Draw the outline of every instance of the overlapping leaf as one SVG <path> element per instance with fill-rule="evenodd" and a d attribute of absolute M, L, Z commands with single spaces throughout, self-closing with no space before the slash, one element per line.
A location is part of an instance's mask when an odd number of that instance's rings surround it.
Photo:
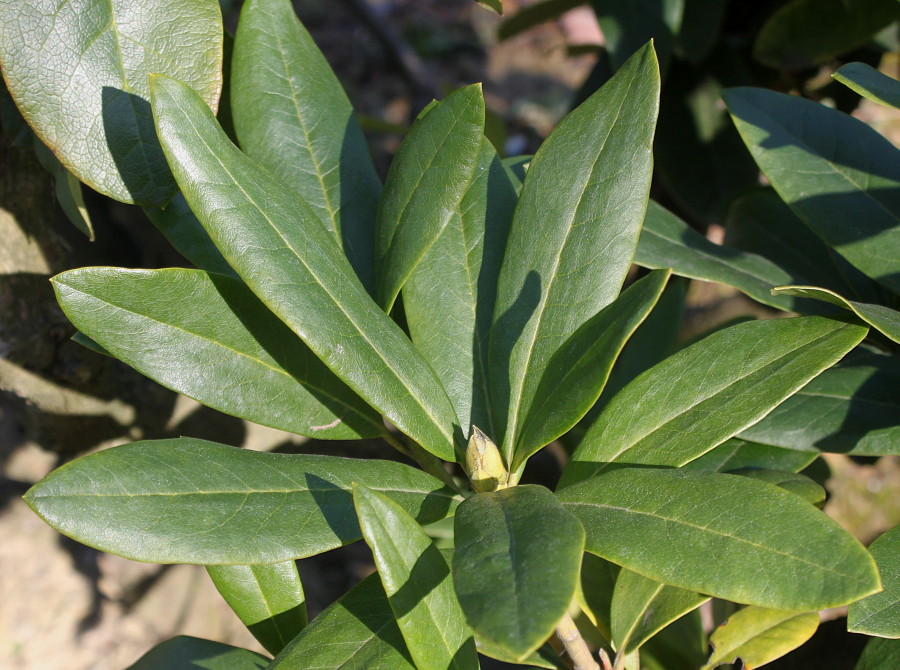
<path fill-rule="evenodd" d="M 209 640 L 186 636 L 179 636 L 160 643 L 141 657 L 137 662 L 130 666 L 127 670 L 196 670 L 201 667 L 205 670 L 263 670 L 269 666 L 270 659 L 258 653 Z"/>
<path fill-rule="evenodd" d="M 849 310 L 863 321 L 882 333 L 895 342 L 900 343 L 900 312 L 881 305 L 864 303 L 848 300 L 837 293 L 828 289 L 810 286 L 779 286 L 772 289 L 773 294 L 778 295 L 784 294 L 821 300 L 844 308 Z"/>
<path fill-rule="evenodd" d="M 853 632 L 888 638 L 900 638 L 900 527 L 896 527 L 880 536 L 870 547 L 870 551 L 876 560 L 885 590 L 850 605 L 848 615 L 848 629 Z"/>
<path fill-rule="evenodd" d="M 727 471 L 728 474 L 738 475 L 766 482 L 791 492 L 812 504 L 821 507 L 825 501 L 827 493 L 824 487 L 802 474 L 754 467 L 734 469 Z"/>
<path fill-rule="evenodd" d="M 347 459 L 327 456 L 270 454 L 239 449 L 197 439 L 181 438 L 133 443 L 86 456 L 57 469 L 29 490 L 25 500 L 49 525 L 83 543 L 130 559 L 150 562 L 243 565 L 265 564 L 314 555 L 361 538 L 352 502 L 351 482 L 363 483 L 391 497 L 424 524 L 450 515 L 458 502 L 452 492 L 435 479 L 420 471 L 395 462 Z"/>
<path fill-rule="evenodd" d="M 900 82 L 884 74 L 867 64 L 855 62 L 846 64 L 840 67 L 832 76 L 836 79 L 864 97 L 881 104 L 900 109 Z"/>
<path fill-rule="evenodd" d="M 711 636 L 710 640 L 714 648 L 709 660 L 702 670 L 709 670 L 723 664 L 734 663 L 741 659 L 743 667 L 751 670 L 779 658 L 806 642 L 817 630 L 819 623 L 818 612 L 793 612 L 751 606 L 741 609 L 721 625 Z"/>
<path fill-rule="evenodd" d="M 661 72 L 666 71 L 674 40 L 673 36 L 679 33 L 684 11 L 685 0 L 633 0 L 625 3 L 614 0 L 589 0 L 595 12 L 603 34 L 613 70 L 619 69 L 625 61 L 649 40 L 653 40 L 659 59 Z"/>
<path fill-rule="evenodd" d="M 685 469 L 715 472 L 725 472 L 745 468 L 759 468 L 792 472 L 799 472 L 817 458 L 817 454 L 755 443 L 736 438 L 732 438 L 698 458 L 684 465 Z"/>
<path fill-rule="evenodd" d="M 896 640 L 874 638 L 869 640 L 864 649 L 862 654 L 853 670 L 883 670 L 887 668 L 893 668 L 900 664 L 900 641 Z"/>

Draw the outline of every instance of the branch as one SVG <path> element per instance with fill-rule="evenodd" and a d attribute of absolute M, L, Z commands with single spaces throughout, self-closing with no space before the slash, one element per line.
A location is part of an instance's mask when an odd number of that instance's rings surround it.
<path fill-rule="evenodd" d="M 572 618 L 567 612 L 556 627 L 556 634 L 564 646 L 574 665 L 574 670 L 600 670 L 600 667 L 593 657 L 585 641 L 578 630 Z"/>

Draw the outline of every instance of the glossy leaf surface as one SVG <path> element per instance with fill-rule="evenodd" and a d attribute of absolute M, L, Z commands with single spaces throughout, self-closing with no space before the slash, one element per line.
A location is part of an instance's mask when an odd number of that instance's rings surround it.
<path fill-rule="evenodd" d="M 273 661 L 268 670 L 309 670 L 313 668 L 332 670 L 417 670 L 410 655 L 378 576 L 373 574 L 347 593 L 317 616 Z"/>
<path fill-rule="evenodd" d="M 623 469 L 615 470 L 558 491 L 557 497 L 582 523 L 587 533 L 586 549 L 655 581 L 741 603 L 795 610 L 812 610 L 849 603 L 881 588 L 873 560 L 862 546 L 835 522 L 797 496 L 768 484 L 737 476 L 666 469 Z"/>
<path fill-rule="evenodd" d="M 736 662 L 741 658 L 743 667 L 751 670 L 779 658 L 806 642 L 817 630 L 819 623 L 818 612 L 794 612 L 755 607 L 746 607 L 737 612 L 712 633 L 710 640 L 714 650 L 703 670 L 709 670 L 723 664 Z"/>
<path fill-rule="evenodd" d="M 668 358 L 635 379 L 610 401 L 585 436 L 564 473 L 563 480 L 567 484 L 582 479 L 612 462 L 652 465 L 681 466 L 700 456 L 758 421 L 817 375 L 838 361 L 863 338 L 867 329 L 818 317 L 795 318 L 745 322 L 714 333 Z"/>
<path fill-rule="evenodd" d="M 445 668 L 449 670 L 478 668 L 474 639 L 455 595 L 449 568 L 437 548 L 415 520 L 400 505 L 362 485 L 354 485 L 353 490 L 354 503 L 364 538 L 372 550 L 376 566 L 391 608 L 413 659 L 419 668 Z"/>
<path fill-rule="evenodd" d="M 352 502 L 351 482 L 365 483 L 391 497 L 424 524 L 450 515 L 457 502 L 452 492 L 426 473 L 395 462 L 346 459 L 328 456 L 272 454 L 239 449 L 197 439 L 183 438 L 130 443 L 76 460 L 54 471 L 29 490 L 25 501 L 51 526 L 83 543 L 128 558 L 147 562 L 246 565 L 271 563 L 315 555 L 361 538 Z M 112 473 L 110 477 L 97 478 L 97 471 Z"/>
<path fill-rule="evenodd" d="M 861 95 L 875 102 L 896 108 L 900 108 L 900 84 L 897 80 L 882 73 L 865 63 L 853 62 L 841 66 L 832 76 L 837 80 Z"/>
<path fill-rule="evenodd" d="M 237 566 L 223 565 L 207 567 L 207 571 L 216 587 L 230 607 L 260 643 L 273 655 L 278 653 L 305 627 L 307 620 L 305 597 L 295 561 L 289 561 L 267 565 Z"/>
<path fill-rule="evenodd" d="M 195 270 L 129 270 L 113 268 L 83 268 L 58 275 L 53 281 L 59 302 L 73 324 L 110 353 L 161 384 L 213 408 L 261 424 L 291 432 L 329 439 L 347 439 L 376 436 L 384 432 L 382 418 L 331 372 L 324 364 L 237 279 Z"/>
<path fill-rule="evenodd" d="M 577 520 L 560 506 L 550 491 L 540 486 L 528 485 L 473 495 L 457 508 L 454 525 L 456 546 L 452 565 L 453 581 L 459 601 L 469 623 L 479 638 L 504 649 L 520 662 L 544 644 L 568 608 L 576 589 L 584 543 L 584 532 Z"/>
<path fill-rule="evenodd" d="M 709 598 L 703 595 L 676 587 L 668 586 L 642 576 L 632 571 L 623 569 L 617 578 L 611 604 L 612 634 L 612 641 L 618 653 L 629 654 L 641 647 L 646 641 L 670 623 L 690 611 L 698 607 Z"/>
<path fill-rule="evenodd" d="M 598 399 L 609 377 L 613 365 L 626 342 L 647 316 L 658 300 L 670 275 L 670 271 L 655 271 L 631 286 L 610 304 L 589 320 L 570 337 L 552 357 L 545 371 L 522 425 L 522 434 L 516 446 L 513 469 L 538 450 L 566 432 L 578 422 Z"/>
<path fill-rule="evenodd" d="M 128 670 L 262 670 L 268 667 L 270 659 L 258 653 L 209 640 L 186 636 L 178 636 L 158 644 L 127 669 Z"/>
<path fill-rule="evenodd" d="M 811 452 L 842 453 L 871 456 L 900 454 L 900 399 L 897 394 L 900 383 L 900 364 L 892 357 L 874 353 L 854 352 L 843 361 L 823 373 L 778 406 L 760 422 L 742 431 L 740 435 L 751 441 L 789 449 Z"/>
<path fill-rule="evenodd" d="M 489 435 L 494 436 L 494 419 L 490 401 L 488 367 L 489 334 L 499 269 L 516 200 L 514 187 L 495 150 L 487 140 L 482 140 L 475 176 L 440 237 L 417 266 L 403 288 L 403 303 L 412 341 L 437 374 L 452 402 L 460 423 L 467 433 L 471 424 L 479 426 Z"/>
<path fill-rule="evenodd" d="M 378 207 L 376 229 L 376 300 L 388 313 L 404 284 L 420 262 L 438 240 L 461 206 L 462 201 L 479 174 L 479 157 L 484 134 L 485 113 L 484 100 L 480 85 L 474 85 L 459 90 L 421 114 L 395 155 L 386 179 L 384 192 Z"/>
<path fill-rule="evenodd" d="M 869 304 L 848 300 L 835 292 L 824 288 L 809 286 L 781 286 L 773 288 L 773 294 L 784 294 L 821 300 L 848 309 L 863 321 L 882 333 L 895 342 L 900 343 L 900 312 L 881 305 Z"/>
<path fill-rule="evenodd" d="M 896 640 L 874 638 L 869 640 L 860 658 L 854 668 L 854 670 L 884 670 L 888 668 L 893 668 L 900 664 L 900 641 Z"/>
<path fill-rule="evenodd" d="M 148 74 L 162 72 L 185 82 L 200 94 L 205 103 L 215 108 L 221 91 L 222 29 L 220 10 L 216 0 L 159 0 L 152 3 L 136 3 L 125 0 L 38 0 L 34 1 L 4 0 L 0 4 L 0 60 L 9 89 L 26 119 L 42 140 L 74 175 L 100 192 L 121 201 L 162 205 L 175 193 L 175 186 L 155 135 L 149 105 Z"/>
<path fill-rule="evenodd" d="M 851 604 L 848 613 L 848 631 L 889 638 L 900 638 L 900 525 L 880 536 L 869 548 L 877 563 L 884 587 L 883 591 Z"/>
<path fill-rule="evenodd" d="M 252 291 L 301 338 L 330 369 L 396 426 L 436 456 L 454 461 L 454 427 L 458 425 L 451 405 L 437 378 L 397 325 L 373 303 L 334 240 L 301 199 L 232 146 L 205 105 L 191 90 L 170 78 L 156 78 L 154 82 L 154 112 L 164 148 L 186 199 L 219 249 Z"/>
<path fill-rule="evenodd" d="M 811 101 L 762 89 L 737 88 L 726 91 L 723 95 L 740 133 L 766 177 L 782 198 L 811 229 L 859 270 L 893 290 L 900 290 L 900 163 L 897 149 L 873 129 L 860 121 L 840 112 Z"/>
<path fill-rule="evenodd" d="M 684 465 L 684 469 L 715 472 L 725 472 L 745 468 L 757 468 L 796 472 L 801 471 L 817 458 L 817 454 L 798 451 L 732 438 L 698 458 Z"/>
<path fill-rule="evenodd" d="M 299 21 L 289 0 L 252 0 L 244 5 L 235 38 L 231 98 L 235 130 L 243 152 L 264 167 L 300 195 L 342 247 L 364 285 L 371 291 L 374 287 L 374 248 L 375 214 L 381 187 L 364 138 L 350 103 L 339 82 L 307 31 Z"/>
<path fill-rule="evenodd" d="M 605 86 L 565 118 L 543 144 L 530 164 L 515 214 L 500 275 L 491 338 L 491 369 L 497 408 L 506 415 L 504 429 L 495 436 L 508 460 L 540 381 L 555 351 L 588 320 L 617 297 L 630 264 L 646 207 L 652 162 L 650 149 L 658 106 L 659 74 L 653 47 L 649 44 L 631 58 Z"/>

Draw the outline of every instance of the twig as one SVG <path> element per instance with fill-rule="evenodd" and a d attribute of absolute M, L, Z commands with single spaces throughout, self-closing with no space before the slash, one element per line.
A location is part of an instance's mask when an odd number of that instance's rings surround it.
<path fill-rule="evenodd" d="M 564 646 L 574 666 L 574 670 L 600 670 L 600 666 L 594 659 L 586 643 L 571 616 L 567 612 L 556 627 L 556 634 Z"/>
<path fill-rule="evenodd" d="M 387 431 L 384 431 L 381 436 L 386 442 L 400 453 L 414 461 L 426 472 L 437 478 L 458 493 L 464 494 L 459 485 L 445 468 L 442 461 L 416 443 L 411 441 L 406 444 Z"/>

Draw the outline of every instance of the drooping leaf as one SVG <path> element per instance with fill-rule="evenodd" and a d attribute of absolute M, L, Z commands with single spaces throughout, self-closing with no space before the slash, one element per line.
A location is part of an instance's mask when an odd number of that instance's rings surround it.
<path fill-rule="evenodd" d="M 377 570 L 390 605 L 414 662 L 421 668 L 440 668 L 449 670 L 479 668 L 474 639 L 455 595 L 449 568 L 438 549 L 420 526 L 400 505 L 362 485 L 353 485 L 353 498 L 363 537 L 372 550 Z"/>
<path fill-rule="evenodd" d="M 268 670 L 308 670 L 315 668 L 326 670 L 416 670 L 416 666 L 404 641 L 381 583 L 374 573 L 318 615 L 271 663 Z"/>
<path fill-rule="evenodd" d="M 756 59 L 766 65 L 777 68 L 790 69 L 800 69 L 817 65 L 860 46 L 870 39 L 883 27 L 900 18 L 900 9 L 894 0 L 792 0 L 778 9 L 764 24 L 757 35 L 753 50 Z"/>
<path fill-rule="evenodd" d="M 530 165 L 515 214 L 500 275 L 491 338 L 492 391 L 498 411 L 506 414 L 504 427 L 495 437 L 508 460 L 521 430 L 521 423 L 554 352 L 589 319 L 614 300 L 619 292 L 632 259 L 646 205 L 652 162 L 650 147 L 658 107 L 659 75 L 652 45 L 646 45 L 605 86 L 565 118 L 539 149 Z"/>
<path fill-rule="evenodd" d="M 780 196 L 809 227 L 848 261 L 867 275 L 895 291 L 900 290 L 900 163 L 897 149 L 865 123 L 823 105 L 797 97 L 757 88 L 736 88 L 725 91 L 723 95 L 740 133 L 763 172 Z M 892 3 L 900 12 L 900 5 Z"/>
<path fill-rule="evenodd" d="M 668 270 L 654 272 L 634 284 L 575 332 L 552 357 L 536 390 L 532 404 L 524 418 L 521 435 L 515 447 L 513 471 L 531 455 L 566 432 L 578 422 L 598 399 L 610 374 L 611 369 L 627 340 L 647 316 L 658 300 L 670 275 Z"/>
<path fill-rule="evenodd" d="M 418 265 L 403 288 L 403 303 L 412 341 L 437 374 L 453 404 L 461 426 L 477 425 L 494 436 L 494 421 L 489 392 L 488 357 L 489 334 L 498 274 L 516 198 L 514 187 L 495 150 L 487 140 L 483 140 L 474 179 L 438 240 Z"/>
<path fill-rule="evenodd" d="M 350 387 L 428 451 L 446 460 L 454 460 L 454 431 L 461 433 L 449 399 L 432 371 L 397 325 L 372 302 L 336 243 L 301 199 L 232 146 L 205 105 L 190 89 L 172 79 L 161 77 L 154 79 L 153 104 L 159 135 L 179 185 L 193 211 L 227 260 L 252 291 L 302 339 L 318 357 Z"/>
<path fill-rule="evenodd" d="M 710 640 L 714 649 L 703 670 L 710 670 L 720 665 L 742 660 L 742 667 L 751 670 L 777 659 L 805 643 L 817 630 L 819 623 L 818 612 L 795 612 L 755 607 L 746 607 L 735 613 L 712 633 Z"/>
<path fill-rule="evenodd" d="M 900 84 L 897 80 L 882 73 L 865 63 L 853 62 L 841 66 L 832 76 L 837 80 L 861 95 L 875 102 L 896 108 L 900 108 Z"/>
<path fill-rule="evenodd" d="M 620 468 L 557 491 L 557 497 L 584 525 L 587 535 L 586 549 L 655 581 L 737 602 L 793 610 L 814 610 L 848 603 L 881 589 L 874 562 L 859 542 L 816 508 L 791 493 L 765 483 L 731 475 L 667 469 Z"/>
<path fill-rule="evenodd" d="M 207 570 L 216 588 L 231 608 L 259 642 L 273 655 L 277 654 L 305 627 L 307 620 L 305 597 L 295 561 L 288 561 L 274 564 L 249 566 L 229 565 L 207 566 Z"/>
<path fill-rule="evenodd" d="M 252 0 L 244 5 L 235 38 L 232 101 L 235 129 L 243 152 L 266 168 L 301 196 L 344 250 L 351 264 L 367 289 L 374 291 L 374 257 L 375 213 L 381 189 L 365 140 L 346 94 L 322 54 L 296 16 L 289 0 Z"/>
<path fill-rule="evenodd" d="M 707 601 L 709 597 L 694 592 L 660 583 L 626 569 L 622 569 L 617 579 L 611 605 L 612 633 L 612 641 L 618 653 L 629 654 L 641 647 L 645 642 L 667 625 Z"/>
<path fill-rule="evenodd" d="M 53 153 L 36 136 L 32 134 L 35 152 L 41 164 L 54 178 L 54 191 L 57 201 L 70 222 L 86 236 L 91 241 L 95 240 L 93 225 L 84 201 L 80 183 L 76 177 L 63 166 Z"/>
<path fill-rule="evenodd" d="M 870 551 L 875 558 L 884 587 L 883 591 L 850 605 L 848 613 L 848 631 L 887 638 L 900 638 L 900 525 L 885 533 L 870 545 Z"/>
<path fill-rule="evenodd" d="M 361 538 L 352 502 L 351 482 L 361 482 L 391 497 L 424 524 L 452 514 L 457 502 L 452 492 L 429 475 L 399 463 L 312 455 L 290 455 L 255 452 L 190 438 L 135 442 L 86 456 L 57 469 L 29 490 L 25 500 L 49 525 L 83 543 L 134 560 L 151 562 L 241 565 L 267 564 L 315 555 Z"/>
<path fill-rule="evenodd" d="M 867 329 L 818 317 L 800 317 L 746 322 L 719 331 L 680 351 L 639 376 L 612 399 L 586 434 L 562 476 L 566 484 L 583 479 L 613 462 L 651 465 L 680 466 L 697 458 L 758 421 L 817 375 L 838 361 L 865 336 Z"/>
<path fill-rule="evenodd" d="M 569 606 L 576 589 L 584 543 L 584 533 L 576 519 L 562 508 L 549 490 L 533 484 L 473 495 L 457 509 L 454 526 L 456 547 L 452 567 L 454 586 L 465 616 L 478 638 L 503 649 L 520 662 L 537 650 L 551 634 Z"/>
<path fill-rule="evenodd" d="M 116 357 L 161 384 L 220 411 L 278 429 L 326 439 L 350 439 L 376 436 L 384 432 L 381 417 L 330 371 L 323 363 L 238 280 L 191 269 L 129 270 L 114 268 L 84 268 L 57 275 L 52 281 L 62 308 L 76 327 Z"/>
<path fill-rule="evenodd" d="M 788 472 L 800 472 L 818 457 L 816 453 L 804 452 L 751 442 L 736 438 L 732 438 L 698 458 L 684 465 L 684 469 L 714 472 L 725 472 L 745 468 L 757 468 L 777 470 Z"/>
<path fill-rule="evenodd" d="M 865 647 L 862 654 L 853 670 L 885 670 L 889 668 L 895 668 L 900 662 L 900 641 L 876 638 L 872 638 L 868 642 Z"/>
<path fill-rule="evenodd" d="M 853 352 L 847 359 L 827 370 L 778 406 L 760 422 L 742 431 L 740 436 L 751 441 L 783 448 L 814 453 L 844 453 L 863 456 L 900 455 L 900 399 L 896 394 L 900 384 L 900 365 L 893 357 L 867 352 Z"/>
<path fill-rule="evenodd" d="M 726 471 L 727 474 L 738 475 L 766 482 L 791 492 L 812 504 L 821 507 L 826 498 L 827 493 L 824 487 L 802 474 L 768 469 L 752 468 L 740 468 Z"/>
<path fill-rule="evenodd" d="M 857 302 L 849 300 L 835 292 L 828 289 L 811 286 L 780 286 L 772 289 L 773 294 L 778 295 L 784 294 L 821 300 L 844 308 L 849 310 L 863 321 L 882 333 L 895 342 L 900 343 L 900 312 L 881 305 Z"/>
<path fill-rule="evenodd" d="M 262 670 L 269 667 L 270 659 L 258 653 L 209 640 L 186 636 L 178 636 L 158 644 L 126 670 Z"/>
<path fill-rule="evenodd" d="M 595 12 L 605 39 L 605 44 L 614 72 L 645 43 L 652 39 L 659 59 L 660 69 L 665 74 L 674 42 L 673 36 L 679 33 L 683 15 L 685 0 L 631 0 L 627 3 L 616 0 L 590 0 Z"/>
<path fill-rule="evenodd" d="M 376 302 L 389 312 L 404 283 L 440 237 L 461 207 L 464 198 L 479 174 L 479 157 L 484 135 L 485 109 L 481 85 L 472 85 L 455 92 L 420 116 L 404 140 L 392 162 L 386 180 L 384 193 L 379 203 L 376 226 Z"/>
<path fill-rule="evenodd" d="M 574 8 L 586 4 L 589 0 L 543 0 L 523 7 L 514 14 L 504 19 L 497 29 L 497 39 L 501 41 L 515 36 L 531 28 L 555 19 Z"/>
<path fill-rule="evenodd" d="M 36 2 L 0 1 L 0 60 L 10 92 L 29 124 L 69 171 L 100 192 L 121 201 L 163 205 L 177 190 L 154 133 L 149 103 L 148 74 L 163 73 L 179 79 L 198 92 L 207 105 L 216 108 L 221 89 L 222 27 L 217 0 L 159 0 L 150 4 L 116 0 L 40 0 Z"/>

